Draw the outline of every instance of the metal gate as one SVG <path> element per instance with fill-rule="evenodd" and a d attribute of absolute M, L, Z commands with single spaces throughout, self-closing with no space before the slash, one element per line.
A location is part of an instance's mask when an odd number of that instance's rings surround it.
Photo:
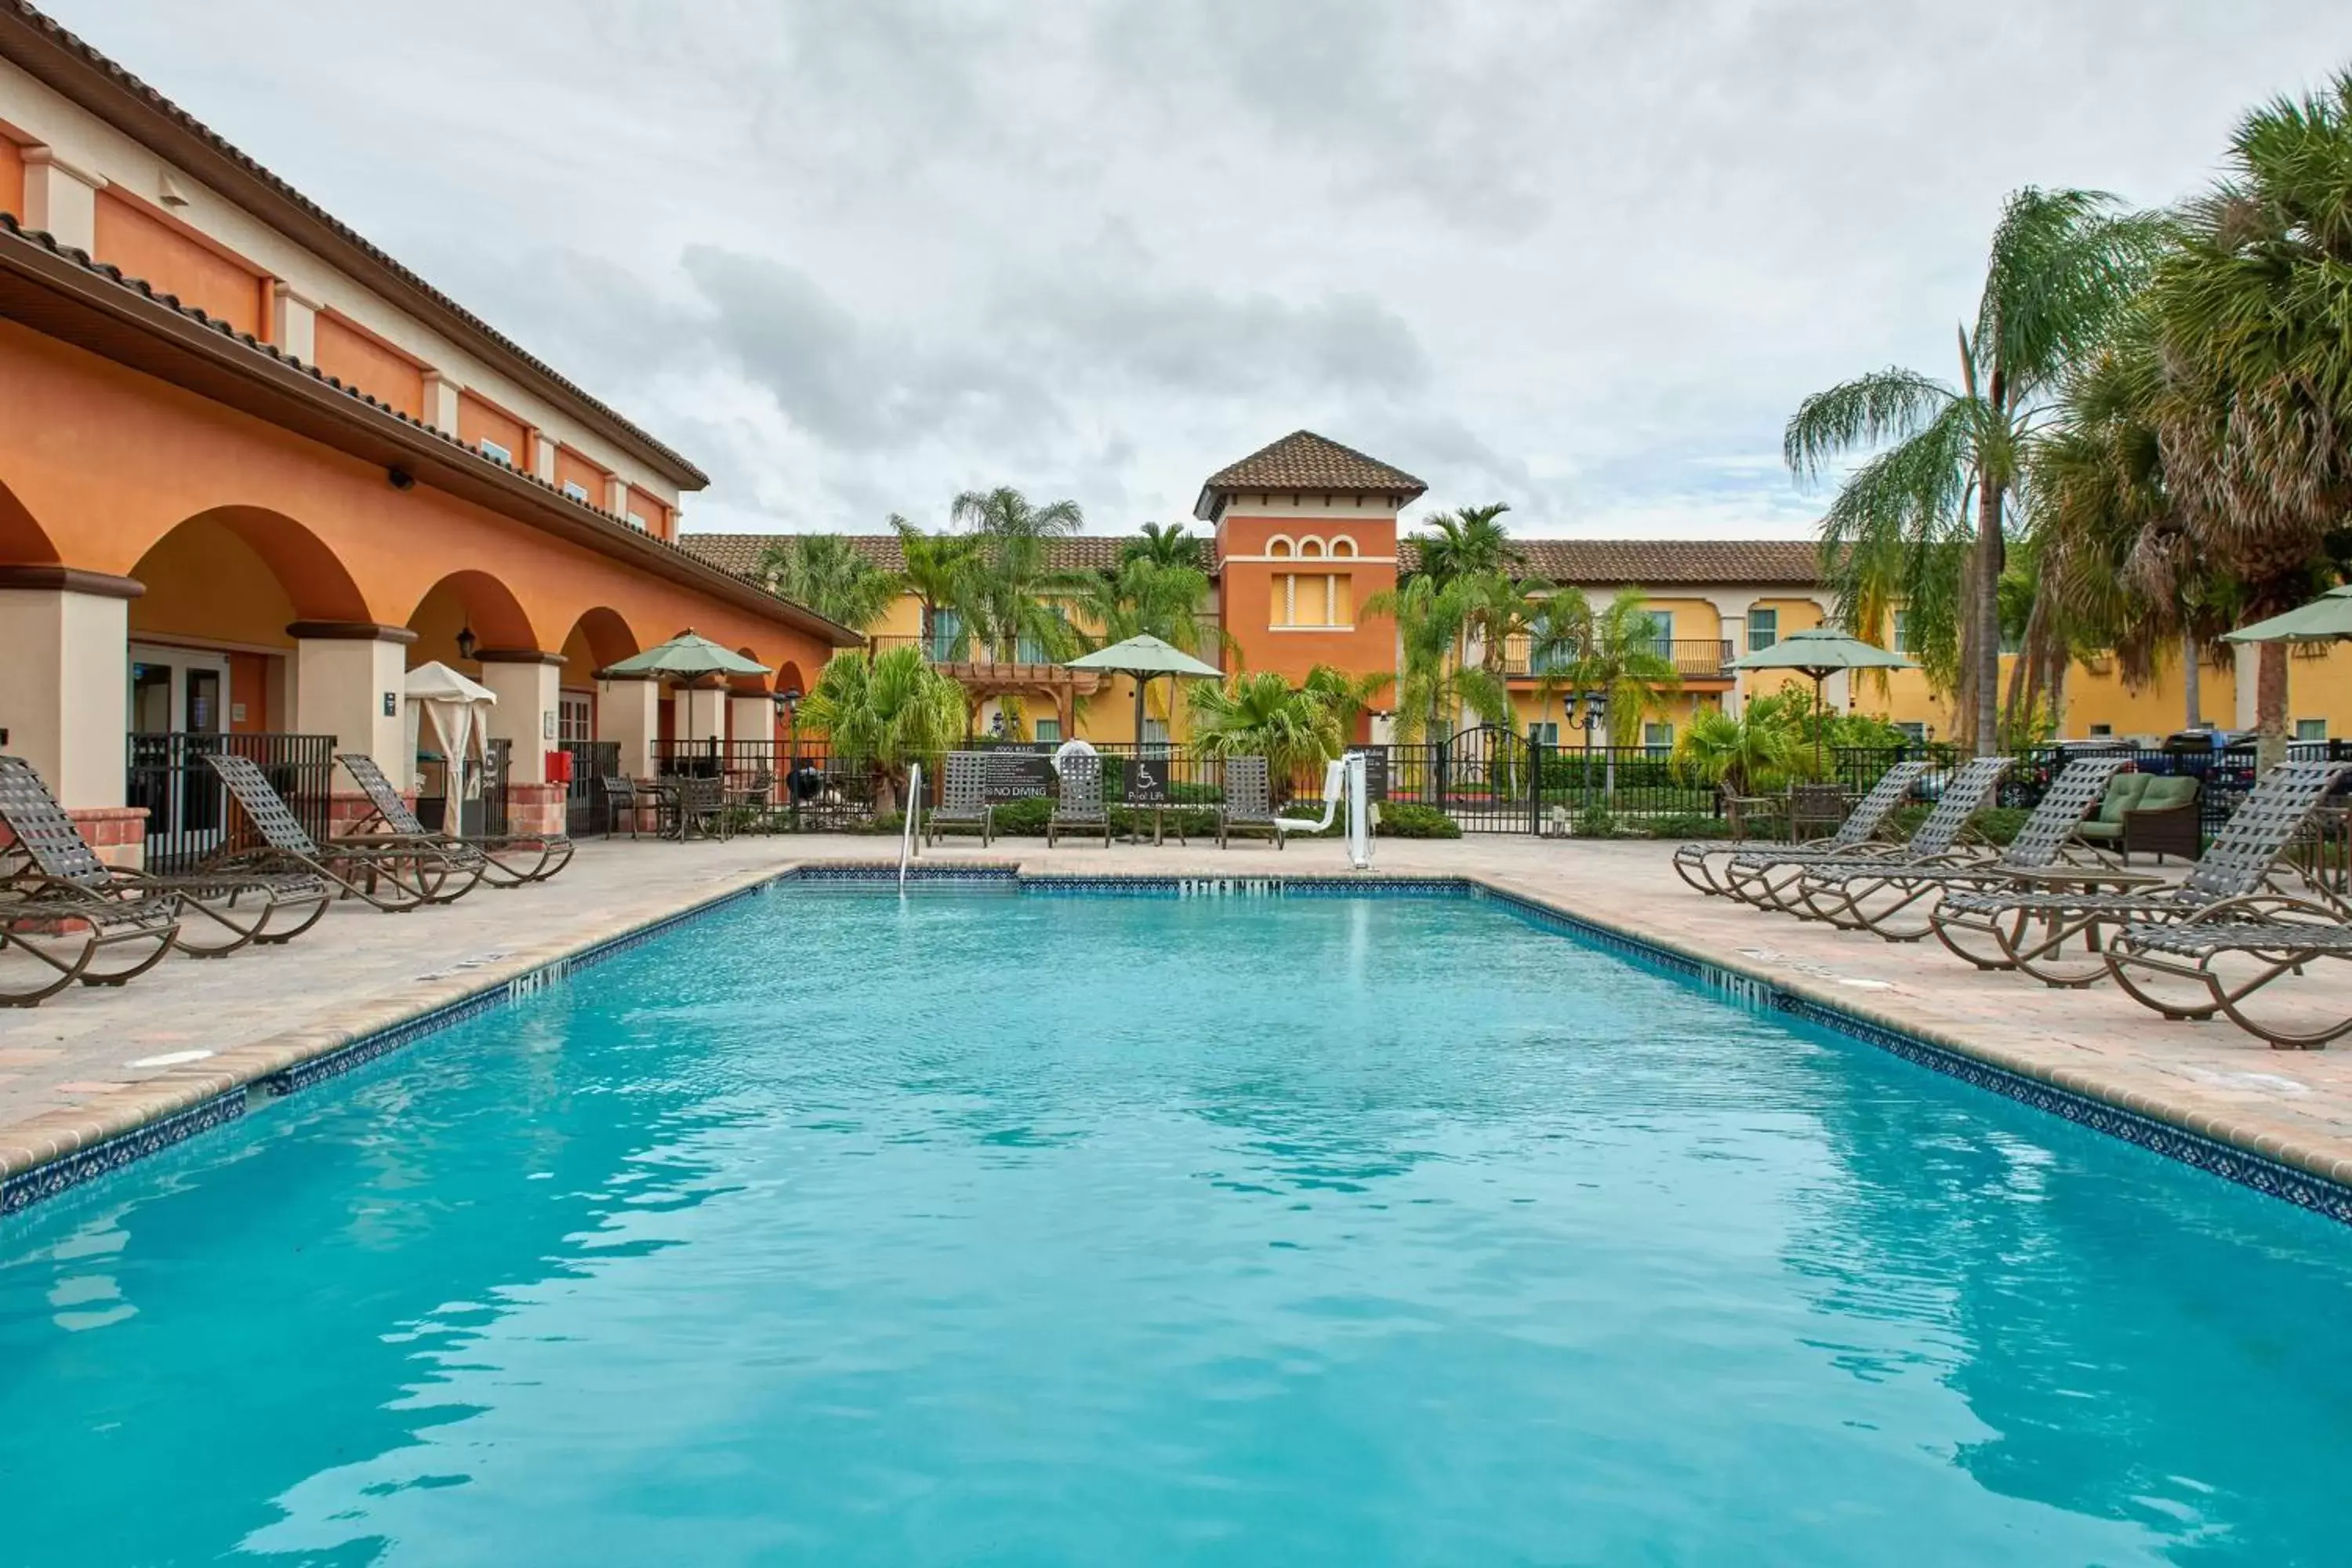
<path fill-rule="evenodd" d="M 1505 727 L 1484 724 L 1462 731 L 1443 743 L 1391 747 L 1388 799 L 1433 805 L 1444 811 L 1465 832 L 1535 833 L 1538 818 L 1538 774 L 1543 747 Z"/>

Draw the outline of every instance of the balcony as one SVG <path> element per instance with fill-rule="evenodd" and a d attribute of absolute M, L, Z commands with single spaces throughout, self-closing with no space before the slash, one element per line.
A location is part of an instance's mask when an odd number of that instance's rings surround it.
<path fill-rule="evenodd" d="M 1728 680 L 1733 677 L 1729 666 L 1737 652 L 1733 642 L 1723 639 L 1658 639 L 1649 645 L 1651 652 L 1670 663 L 1678 678 L 1685 680 Z M 1541 658 L 1536 656 L 1531 638 L 1522 636 L 1505 639 L 1503 670 L 1511 679 L 1541 679 L 1548 676 L 1565 677 L 1572 668 L 1576 658 L 1573 648 L 1547 649 Z"/>

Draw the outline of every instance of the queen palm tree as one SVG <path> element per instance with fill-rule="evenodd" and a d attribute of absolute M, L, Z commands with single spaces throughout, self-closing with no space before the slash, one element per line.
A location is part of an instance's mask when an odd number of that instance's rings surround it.
<path fill-rule="evenodd" d="M 2250 616 L 2279 613 L 2306 596 L 2352 518 L 2352 70 L 2301 100 L 2279 99 L 2247 114 L 2233 134 L 2224 178 L 2181 213 L 2179 243 L 2158 263 L 2150 290 L 2165 375 L 2155 413 L 2167 484 L 2179 504 L 2189 545 L 2237 579 Z M 2255 707 L 2263 763 L 2284 754 L 2288 649 L 2278 643 L 2259 646 Z"/>
<path fill-rule="evenodd" d="M 1784 432 L 1784 458 L 1800 480 L 1817 479 L 1829 465 L 1860 450 L 1873 453 L 1845 479 L 1822 522 L 1825 563 L 1839 585 L 1842 618 L 1860 635 L 1878 638 L 1895 602 L 1906 608 L 1913 649 L 1932 678 L 1958 692 L 1959 710 L 1980 754 L 1997 751 L 2000 624 L 1998 586 L 2014 499 L 2061 375 L 2075 359 L 2092 349 L 2144 279 L 2165 233 L 2160 219 L 2116 211 L 2114 199 L 2097 192 L 2024 188 L 2008 198 L 1993 238 L 1974 322 L 1959 328 L 1957 384 L 1899 367 L 1874 372 L 1805 398 Z"/>
<path fill-rule="evenodd" d="M 876 565 L 845 537 L 832 532 L 788 535 L 763 549 L 754 573 L 769 591 L 804 605 L 852 630 L 864 631 L 880 620 L 903 590 L 900 577 Z"/>
<path fill-rule="evenodd" d="M 872 771 L 877 813 L 896 810 L 911 763 L 951 749 L 966 726 L 966 700 L 961 687 L 932 668 L 916 647 L 900 647 L 869 658 L 855 652 L 836 655 L 827 662 L 800 710 L 803 724 L 825 733 L 835 755 L 863 760 Z"/>
<path fill-rule="evenodd" d="M 1202 682 L 1191 689 L 1192 736 L 1190 746 L 1195 755 L 1211 758 L 1264 755 L 1268 761 L 1270 773 L 1279 785 L 1300 769 L 1324 763 L 1340 752 L 1345 740 L 1339 718 L 1326 696 L 1307 688 L 1293 689 L 1278 672 L 1236 675 L 1227 683 Z"/>
<path fill-rule="evenodd" d="M 1430 531 L 1414 535 L 1419 552 L 1418 574 L 1429 577 L 1442 587 L 1460 578 L 1480 574 L 1511 574 L 1524 567 L 1523 554 L 1514 546 L 1497 520 L 1511 509 L 1505 503 L 1490 503 L 1432 516 L 1424 526 Z"/>
<path fill-rule="evenodd" d="M 1638 744 L 1645 718 L 1661 710 L 1665 698 L 1679 689 L 1679 675 L 1668 653 L 1661 652 L 1644 593 L 1634 586 L 1622 590 L 1604 609 L 1594 610 L 1580 588 L 1559 589 L 1550 601 L 1551 613 L 1569 632 L 1564 658 L 1549 661 L 1538 689 L 1547 707 L 1561 689 L 1604 693 L 1606 700 L 1605 796 L 1613 802 L 1616 750 Z"/>
<path fill-rule="evenodd" d="M 1139 537 L 1124 542 L 1119 555 L 1121 564 L 1140 559 L 1162 567 L 1202 569 L 1202 540 L 1181 524 L 1161 524 L 1148 522 L 1142 524 Z"/>
<path fill-rule="evenodd" d="M 982 563 L 980 540 L 969 534 L 929 534 L 894 512 L 888 521 L 899 539 L 904 563 L 902 577 L 905 591 L 918 598 L 921 611 L 921 633 L 928 654 L 936 658 L 961 660 L 971 658 L 971 606 L 980 595 Z"/>
<path fill-rule="evenodd" d="M 1485 722 L 1508 725 L 1512 714 L 1507 684 L 1483 668 L 1465 664 L 1461 654 L 1472 608 L 1471 596 L 1460 582 L 1444 584 L 1419 572 L 1396 588 L 1370 595 L 1362 605 L 1364 614 L 1390 616 L 1397 625 L 1401 657 L 1396 686 L 1396 734 L 1402 742 L 1442 742 L 1450 736 L 1455 721 L 1466 707 Z"/>
<path fill-rule="evenodd" d="M 1081 586 L 1082 579 L 1054 568 L 1049 553 L 1052 542 L 1076 534 L 1084 526 L 1083 511 L 1076 501 L 1063 499 L 1038 507 L 1011 486 L 961 493 L 951 505 L 951 519 L 968 527 L 979 542 L 981 566 L 970 607 L 976 641 L 997 661 L 1016 662 L 1024 642 L 1034 646 L 1048 661 L 1062 661 L 1077 652 L 1077 640 L 1059 603 Z"/>

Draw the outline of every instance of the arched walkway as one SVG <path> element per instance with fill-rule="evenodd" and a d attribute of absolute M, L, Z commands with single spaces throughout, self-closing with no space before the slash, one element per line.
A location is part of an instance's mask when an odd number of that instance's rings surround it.
<path fill-rule="evenodd" d="M 410 668 L 436 659 L 470 674 L 479 668 L 478 654 L 539 650 L 538 636 L 518 599 L 503 582 L 482 571 L 466 570 L 448 574 L 434 584 L 405 619 L 406 626 L 417 635 L 407 654 Z"/>
<path fill-rule="evenodd" d="M 60 557 L 53 542 L 16 495 L 5 483 L 0 483 L 0 565 L 52 565 L 59 563 Z"/>

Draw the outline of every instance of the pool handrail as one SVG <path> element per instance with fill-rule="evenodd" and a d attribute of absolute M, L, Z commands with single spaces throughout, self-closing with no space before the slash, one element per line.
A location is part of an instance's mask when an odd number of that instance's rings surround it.
<path fill-rule="evenodd" d="M 921 810 L 923 781 L 921 763 L 916 762 L 910 764 L 906 810 L 902 821 L 902 837 L 898 868 L 899 889 L 903 896 L 910 857 L 919 853 L 919 837 L 917 828 Z"/>

